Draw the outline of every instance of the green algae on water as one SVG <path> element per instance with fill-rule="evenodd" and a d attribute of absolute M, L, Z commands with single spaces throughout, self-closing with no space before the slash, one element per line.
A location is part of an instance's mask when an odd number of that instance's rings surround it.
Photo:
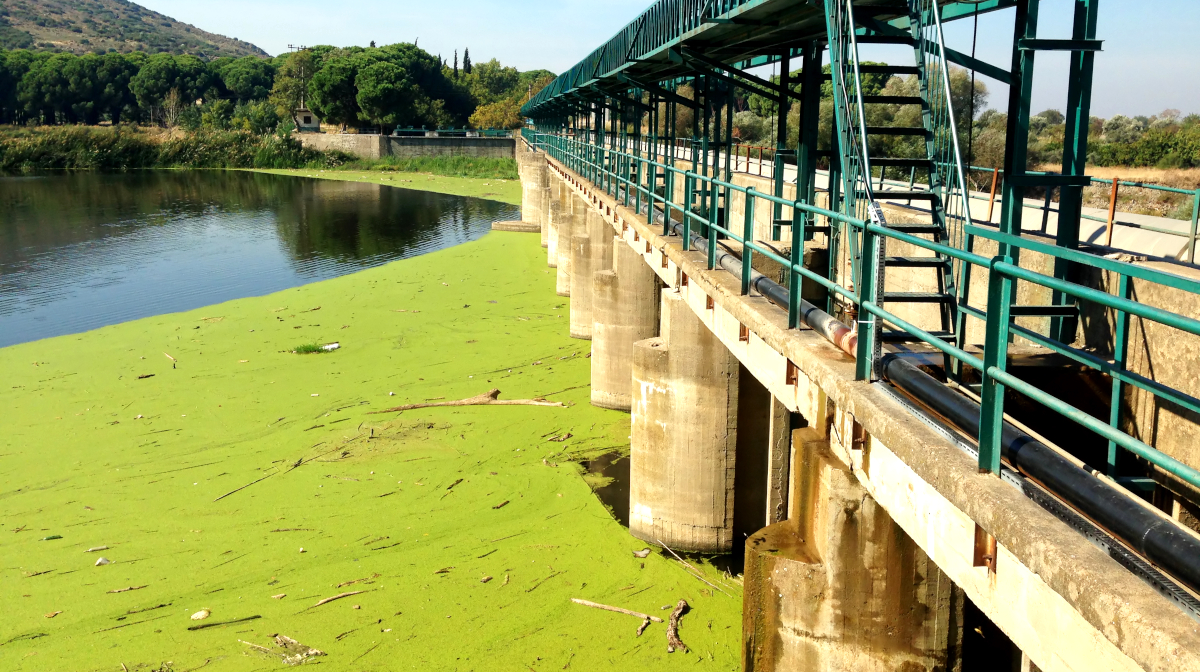
<path fill-rule="evenodd" d="M 568 338 L 568 319 L 536 235 L 494 232 L 470 244 L 284 292 L 1 349 L 0 488 L 0 670 L 263 670 L 284 666 L 276 634 L 326 654 L 310 661 L 334 670 L 731 670 L 740 667 L 740 586 L 707 565 L 698 565 L 727 595 L 707 587 L 666 556 L 634 557 L 642 548 L 593 495 L 573 460 L 628 445 L 629 416 L 589 405 L 587 343 Z M 667 654 L 663 625 L 654 625 L 639 639 L 637 619 L 572 604 L 574 597 L 652 614 L 684 598 L 693 606 L 680 631 L 692 653 Z M 508 398 L 562 401 L 566 407 L 510 406 L 443 407 L 370 415 L 399 405 L 473 397 L 496 387 Z M 290 353 L 298 341 L 351 344 L 331 356 L 299 357 Z M 319 305 L 319 316 L 299 332 L 278 320 Z"/>

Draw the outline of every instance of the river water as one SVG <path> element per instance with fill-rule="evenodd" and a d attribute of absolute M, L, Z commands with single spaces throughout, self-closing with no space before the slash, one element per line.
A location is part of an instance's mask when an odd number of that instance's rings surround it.
<path fill-rule="evenodd" d="M 261 295 L 453 246 L 485 235 L 494 221 L 519 219 L 519 208 L 498 202 L 376 185 L 232 171 L 141 171 L 122 174 L 84 174 L 0 178 L 0 347 L 87 330 L 149 316 L 192 309 L 237 298 Z"/>

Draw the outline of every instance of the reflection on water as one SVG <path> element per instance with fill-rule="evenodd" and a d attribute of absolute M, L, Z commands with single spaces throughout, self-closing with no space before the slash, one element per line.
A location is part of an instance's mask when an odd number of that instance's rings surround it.
<path fill-rule="evenodd" d="M 187 310 L 237 298 L 265 294 L 462 243 L 484 235 L 493 221 L 519 218 L 517 207 L 495 202 L 366 184 L 226 171 L 147 171 L 124 174 L 82 174 L 0 179 L 0 346 L 82 331 L 152 315 Z"/>

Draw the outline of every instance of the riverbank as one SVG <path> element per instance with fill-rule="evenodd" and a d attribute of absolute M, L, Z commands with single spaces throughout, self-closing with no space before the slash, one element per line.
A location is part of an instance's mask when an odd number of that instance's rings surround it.
<path fill-rule="evenodd" d="M 401 172 L 339 168 L 335 169 L 303 169 L 264 169 L 255 172 L 343 181 L 361 182 L 455 195 L 488 199 L 520 206 L 522 189 L 519 180 L 466 178 L 418 172 Z"/>
<path fill-rule="evenodd" d="M 364 159 L 336 151 L 321 151 L 304 147 L 297 136 L 261 135 L 242 130 L 214 130 L 184 131 L 122 124 L 116 127 L 59 126 L 49 127 L 26 127 L 0 126 L 0 175 L 34 174 L 58 171 L 118 171 L 177 168 L 188 169 L 284 169 L 374 171 L 390 174 L 400 172 L 431 174 L 453 177 L 518 180 L 515 160 L 464 156 Z"/>
<path fill-rule="evenodd" d="M 0 661 L 10 670 L 151 669 L 262 669 L 276 664 L 274 633 L 323 651 L 334 669 L 508 670 L 737 668 L 740 648 L 741 588 L 705 564 L 700 567 L 725 593 L 714 591 L 660 553 L 639 560 L 631 552 L 643 548 L 609 514 L 580 477 L 575 461 L 627 446 L 628 416 L 590 407 L 588 343 L 567 337 L 566 301 L 556 296 L 536 235 L 495 233 L 473 243 L 297 289 L 0 350 L 5 416 L 0 422 L 0 469 L 4 474 L 0 599 L 7 607 L 0 629 Z M 692 652 L 667 655 L 662 624 L 635 638 L 637 619 L 571 604 L 575 597 L 665 616 L 659 608 L 685 598 L 693 605 L 680 633 Z M 373 414 L 393 406 L 470 398 L 494 387 L 507 399 L 545 398 L 567 406 L 471 406 Z M 326 354 L 292 355 L 300 345 L 335 343 L 341 348 Z"/>

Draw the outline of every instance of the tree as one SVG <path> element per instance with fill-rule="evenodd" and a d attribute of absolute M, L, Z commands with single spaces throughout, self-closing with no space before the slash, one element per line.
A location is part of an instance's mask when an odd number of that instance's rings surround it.
<path fill-rule="evenodd" d="M 463 69 L 464 73 L 470 75 L 473 69 L 471 60 L 469 54 L 469 49 L 464 50 L 464 56 Z"/>
<path fill-rule="evenodd" d="M 518 91 L 520 80 L 520 74 L 515 68 L 502 66 L 496 58 L 471 69 L 469 89 L 478 104 L 485 105 L 495 103 L 503 99 L 523 95 L 525 91 Z"/>
<path fill-rule="evenodd" d="M 413 83 L 405 69 L 389 61 L 378 61 L 362 68 L 357 75 L 355 84 L 358 91 L 356 101 L 364 119 L 377 126 L 413 125 L 417 121 L 418 113 L 417 103 L 422 94 L 417 86 Z"/>
<path fill-rule="evenodd" d="M 97 69 L 97 90 L 99 110 L 102 115 L 107 115 L 113 124 L 119 124 L 126 117 L 136 117 L 139 112 L 136 99 L 130 88 L 130 82 L 137 73 L 143 58 L 139 55 L 125 55 L 114 53 L 109 53 L 99 57 Z"/>
<path fill-rule="evenodd" d="M 308 102 L 311 108 L 320 117 L 327 121 L 345 126 L 357 122 L 360 111 L 357 101 L 357 92 L 355 84 L 358 72 L 357 64 L 353 54 L 340 53 L 329 55 L 320 69 L 313 74 L 308 86 Z"/>
<path fill-rule="evenodd" d="M 216 78 L 204 62 L 193 56 L 178 56 L 163 53 L 150 56 L 130 82 L 130 88 L 140 105 L 145 108 L 161 108 L 169 92 L 175 90 L 181 98 L 190 102 L 204 97 L 216 82 Z"/>
<path fill-rule="evenodd" d="M 306 104 L 309 83 L 316 69 L 313 50 L 302 50 L 288 55 L 278 68 L 269 99 L 274 106 L 279 117 L 290 117 L 296 127 L 300 125 L 295 112 Z"/>
<path fill-rule="evenodd" d="M 523 124 L 523 119 L 520 114 L 520 105 L 517 101 L 510 99 L 480 106 L 470 117 L 469 122 L 476 129 L 511 129 L 520 128 Z"/>
<path fill-rule="evenodd" d="M 59 120 L 59 114 L 65 114 L 69 107 L 69 84 L 63 72 L 75 57 L 68 54 L 60 54 L 50 55 L 38 54 L 38 58 L 32 62 L 17 87 L 17 98 L 29 118 L 39 118 L 42 124 L 56 124 Z"/>
<path fill-rule="evenodd" d="M 275 68 L 271 62 L 265 59 L 252 56 L 247 56 L 242 58 L 234 60 L 219 70 L 220 75 L 225 88 L 229 93 L 231 97 L 240 102 L 265 99 L 270 95 L 276 74 Z"/>
<path fill-rule="evenodd" d="M 459 75 L 459 61 L 458 54 L 456 49 L 454 53 L 453 72 L 454 78 L 457 79 Z"/>

